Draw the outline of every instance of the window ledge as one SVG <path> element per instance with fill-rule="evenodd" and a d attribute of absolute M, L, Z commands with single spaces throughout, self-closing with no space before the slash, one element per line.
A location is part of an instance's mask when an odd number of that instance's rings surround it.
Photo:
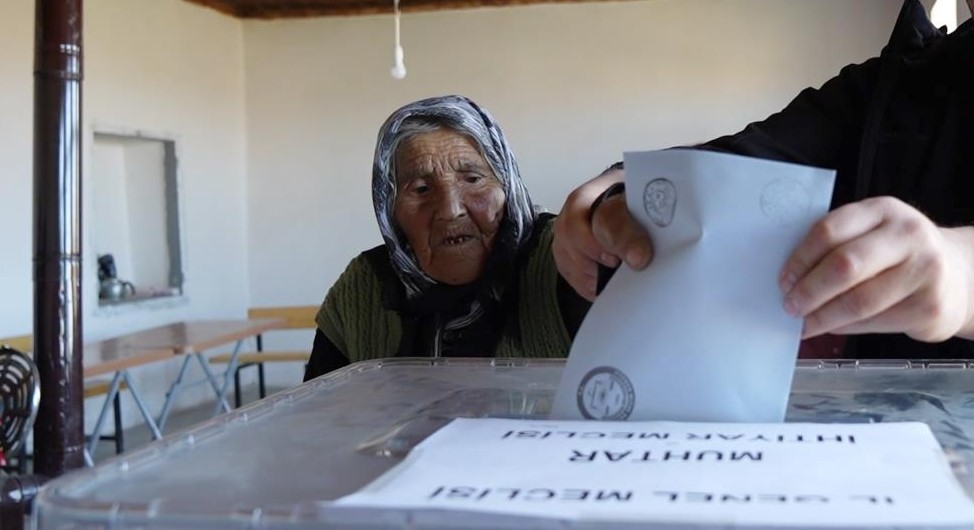
<path fill-rule="evenodd" d="M 97 307 L 92 314 L 97 317 L 102 317 L 132 314 L 138 312 L 166 310 L 174 308 L 186 306 L 189 301 L 187 295 L 174 295 L 136 296 L 116 301 L 107 301 L 99 299 Z"/>

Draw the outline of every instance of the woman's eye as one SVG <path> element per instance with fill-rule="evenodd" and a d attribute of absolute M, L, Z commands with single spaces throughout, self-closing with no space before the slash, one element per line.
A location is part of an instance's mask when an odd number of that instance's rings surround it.
<path fill-rule="evenodd" d="M 468 183 L 476 183 L 485 178 L 481 175 L 477 174 L 467 174 L 464 176 L 464 180 Z"/>
<path fill-rule="evenodd" d="M 429 186 L 425 180 L 413 180 L 408 184 L 407 188 L 409 192 L 417 194 L 423 194 L 429 191 Z"/>

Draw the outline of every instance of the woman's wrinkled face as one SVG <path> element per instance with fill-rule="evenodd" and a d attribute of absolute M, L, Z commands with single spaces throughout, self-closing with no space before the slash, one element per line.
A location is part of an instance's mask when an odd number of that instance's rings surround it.
<path fill-rule="evenodd" d="M 436 281 L 451 285 L 461 285 L 471 283 L 481 276 L 504 214 L 505 196 L 501 185 L 472 140 L 448 128 L 411 137 L 400 145 L 395 153 L 397 195 L 394 210 L 395 222 L 406 237 L 422 270 Z"/>

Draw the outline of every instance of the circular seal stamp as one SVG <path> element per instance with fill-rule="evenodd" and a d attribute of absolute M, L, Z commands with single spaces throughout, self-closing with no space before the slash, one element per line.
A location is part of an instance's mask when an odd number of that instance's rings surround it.
<path fill-rule="evenodd" d="M 809 191 L 803 184 L 796 180 L 787 178 L 779 178 L 766 185 L 760 194 L 760 207 L 763 214 L 768 218 L 782 225 L 790 224 L 806 216 L 810 207 L 811 199 Z"/>
<path fill-rule="evenodd" d="M 579 384 L 576 397 L 578 407 L 582 415 L 587 419 L 610 420 L 625 420 L 631 415 L 635 402 L 635 392 L 631 382 L 620 370 L 606 366 L 601 366 L 593 369 L 584 376 Z"/>
<path fill-rule="evenodd" d="M 645 210 L 650 220 L 656 225 L 662 228 L 667 226 L 673 221 L 677 199 L 677 193 L 675 185 L 669 180 L 665 178 L 658 178 L 649 182 L 645 187 L 643 195 L 644 205 Z"/>

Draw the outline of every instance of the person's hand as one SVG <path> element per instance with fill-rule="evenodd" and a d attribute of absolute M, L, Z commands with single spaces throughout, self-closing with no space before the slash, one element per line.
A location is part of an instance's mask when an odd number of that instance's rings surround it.
<path fill-rule="evenodd" d="M 950 229 L 938 227 L 919 211 L 895 198 L 878 197 L 847 205 L 831 212 L 816 223 L 786 262 L 779 278 L 780 287 L 785 294 L 785 311 L 804 320 L 803 339 L 823 334 L 904 333 L 917 340 L 928 342 L 942 341 L 956 335 L 974 338 L 974 228 L 968 227 Z"/>
<path fill-rule="evenodd" d="M 591 301 L 596 297 L 597 269 L 599 263 L 612 267 L 619 265 L 619 259 L 603 251 L 601 245 L 596 241 L 592 232 L 590 209 L 596 198 L 611 185 L 623 181 L 623 172 L 619 170 L 605 172 L 572 191 L 567 198 L 560 213 L 554 223 L 554 236 L 552 246 L 552 252 L 559 273 L 579 295 Z"/>
<path fill-rule="evenodd" d="M 624 179 L 623 170 L 611 170 L 585 183 L 570 194 L 555 222 L 552 249 L 558 271 L 578 294 L 589 300 L 595 300 L 598 263 L 611 267 L 617 267 L 623 256 L 630 267 L 641 269 L 647 266 L 652 256 L 652 247 L 646 231 L 631 217 L 626 207 L 624 193 L 607 198 L 592 214 L 591 207 L 596 198 L 611 185 Z"/>

